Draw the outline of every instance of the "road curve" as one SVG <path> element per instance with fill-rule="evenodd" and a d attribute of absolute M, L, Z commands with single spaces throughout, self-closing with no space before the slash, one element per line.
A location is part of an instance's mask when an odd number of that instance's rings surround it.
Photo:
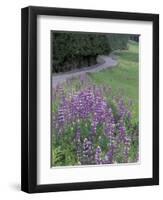
<path fill-rule="evenodd" d="M 75 70 L 68 72 L 58 74 L 52 75 L 52 87 L 55 88 L 58 84 L 62 83 L 68 79 L 74 77 L 74 76 L 78 76 L 85 73 L 89 72 L 94 73 L 92 72 L 97 72 L 107 68 L 111 68 L 117 66 L 118 62 L 117 60 L 112 58 L 111 56 L 99 55 L 97 58 L 97 64 L 89 67 L 85 67 L 81 69 Z"/>

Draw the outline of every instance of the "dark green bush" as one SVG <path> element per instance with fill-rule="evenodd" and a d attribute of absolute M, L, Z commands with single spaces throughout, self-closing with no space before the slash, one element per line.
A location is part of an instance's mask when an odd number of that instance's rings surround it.
<path fill-rule="evenodd" d="M 70 71 L 68 70 L 79 68 L 83 66 L 88 66 L 96 63 L 96 56 L 99 54 L 108 54 L 110 53 L 110 49 L 108 41 L 105 35 L 101 34 L 94 34 L 80 33 L 76 33 L 68 32 L 70 33 L 62 32 L 52 32 L 52 62 L 53 72 L 55 72 Z"/>
<path fill-rule="evenodd" d="M 126 49 L 128 40 L 128 36 L 126 35 L 114 34 L 106 34 L 88 33 L 66 32 L 58 32 L 52 31 L 51 35 L 52 39 L 52 71 L 56 73 L 61 72 L 69 71 L 70 70 L 79 68 L 92 65 L 96 63 L 96 59 L 97 55 L 109 54 L 112 50 L 119 49 Z"/>

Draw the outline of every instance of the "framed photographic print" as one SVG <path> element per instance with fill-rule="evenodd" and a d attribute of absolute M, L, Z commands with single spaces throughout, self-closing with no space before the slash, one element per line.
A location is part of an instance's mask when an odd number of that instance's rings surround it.
<path fill-rule="evenodd" d="M 155 14 L 133 13 L 91 10 L 39 7 L 30 6 L 22 9 L 22 109 L 22 166 L 21 170 L 22 184 L 22 190 L 29 193 L 74 190 L 153 185 L 159 185 L 159 16 Z"/>

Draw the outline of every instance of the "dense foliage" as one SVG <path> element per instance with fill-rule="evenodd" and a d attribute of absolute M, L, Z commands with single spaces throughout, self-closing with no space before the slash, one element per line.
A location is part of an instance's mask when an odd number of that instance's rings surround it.
<path fill-rule="evenodd" d="M 119 49 L 125 49 L 127 48 L 127 44 L 129 37 L 128 35 L 120 34 L 106 34 L 88 33 L 66 32 L 57 32 L 53 31 L 51 36 L 52 40 L 52 71 L 56 73 L 61 72 L 70 71 L 70 70 L 88 66 L 95 64 L 97 55 L 103 55 L 107 54 L 108 55 L 112 50 Z"/>
<path fill-rule="evenodd" d="M 66 83 L 57 85 L 53 90 L 52 97 L 52 151 L 52 165 L 55 166 L 81 165 L 104 164 L 138 162 L 138 124 L 133 123 L 130 110 L 132 106 L 132 101 L 127 102 L 119 95 L 113 97 L 112 92 L 111 87 L 93 85 L 88 76 L 82 74 L 82 76 L 66 81 Z"/>
<path fill-rule="evenodd" d="M 107 37 L 109 41 L 109 43 L 111 50 L 123 49 L 127 49 L 128 39 L 129 41 L 129 35 L 123 34 L 107 34 Z"/>

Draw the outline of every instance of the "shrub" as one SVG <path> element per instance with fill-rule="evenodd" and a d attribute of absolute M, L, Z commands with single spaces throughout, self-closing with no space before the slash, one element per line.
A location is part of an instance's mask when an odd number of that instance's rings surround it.
<path fill-rule="evenodd" d="M 63 32 L 52 32 L 52 62 L 53 72 L 68 71 L 72 69 L 80 68 L 80 67 L 84 66 L 88 66 L 96 63 L 96 56 L 99 54 L 108 54 L 110 53 L 110 49 L 109 44 L 105 35 L 101 34 L 76 33 L 71 32 L 67 33 Z"/>
<path fill-rule="evenodd" d="M 56 73 L 59 72 L 63 72 L 83 67 L 92 65 L 96 63 L 96 59 L 97 55 L 102 55 L 106 54 L 108 55 L 112 50 L 119 49 L 127 49 L 128 35 L 116 34 L 106 34 L 88 33 L 66 32 L 58 32 L 52 31 L 51 35 L 52 41 L 52 71 Z"/>

